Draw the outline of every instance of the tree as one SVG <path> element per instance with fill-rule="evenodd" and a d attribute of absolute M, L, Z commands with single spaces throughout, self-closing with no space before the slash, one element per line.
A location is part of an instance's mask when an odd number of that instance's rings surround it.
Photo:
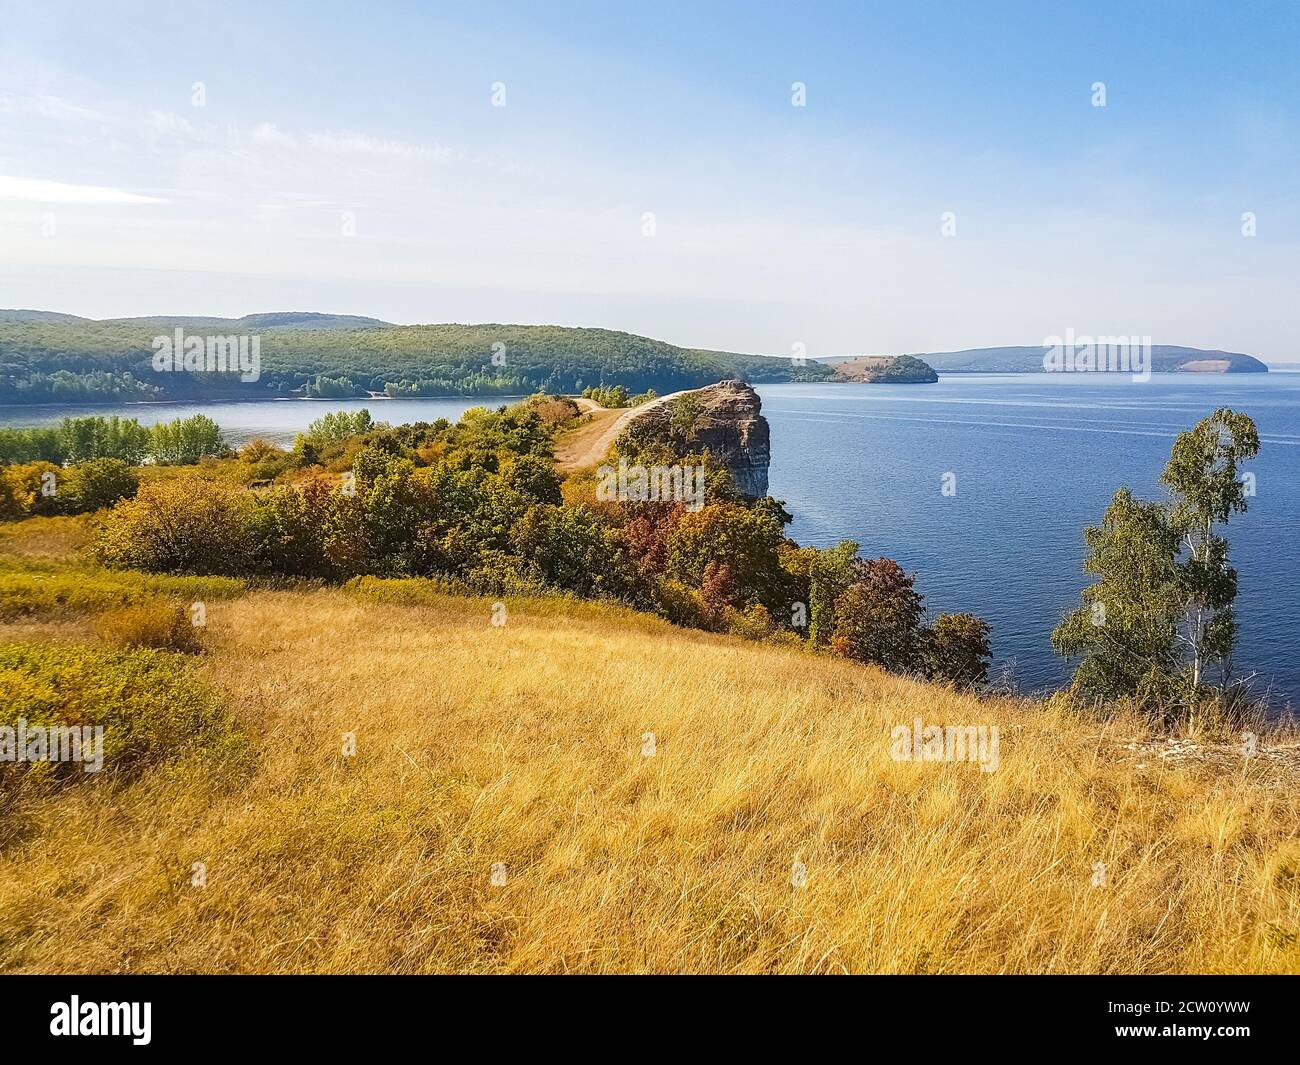
<path fill-rule="evenodd" d="M 835 653 L 863 662 L 873 663 L 893 672 L 907 672 L 923 667 L 922 656 L 924 606 L 922 596 L 914 589 L 914 580 L 895 562 L 887 558 L 856 562 L 854 582 L 835 600 L 831 646 Z"/>
<path fill-rule="evenodd" d="M 1127 488 L 1119 489 L 1098 526 L 1085 529 L 1085 571 L 1097 575 L 1099 581 L 1081 593 L 1082 604 L 1064 618 L 1052 635 L 1053 647 L 1065 657 L 1083 656 L 1074 674 L 1074 689 L 1089 698 L 1135 697 L 1140 704 L 1165 704 L 1172 696 L 1172 680 L 1179 666 L 1175 640 L 1179 608 L 1178 571 L 1176 561 L 1179 538 L 1169 522 L 1169 508 L 1161 503 L 1136 500 Z"/>
<path fill-rule="evenodd" d="M 327 413 L 310 424 L 303 436 L 318 447 L 326 443 L 345 439 L 351 436 L 363 434 L 370 431 L 374 426 L 370 412 L 364 408 L 354 412 L 340 411 Z"/>
<path fill-rule="evenodd" d="M 929 678 L 949 681 L 961 687 L 971 687 L 986 682 L 990 655 L 989 636 L 990 632 L 988 622 L 970 614 L 939 614 L 931 626 L 923 648 L 924 671 Z"/>
<path fill-rule="evenodd" d="M 809 566 L 809 639 L 814 647 L 823 647 L 829 642 L 834 628 L 835 602 L 854 581 L 859 544 L 852 541 L 843 541 L 834 548 L 822 549 L 811 548 L 815 553 Z"/>
<path fill-rule="evenodd" d="M 1237 631 L 1232 606 L 1237 590 L 1237 573 L 1228 563 L 1228 543 L 1216 530 L 1234 512 L 1246 511 L 1246 491 L 1238 476 L 1238 463 L 1257 454 L 1260 442 L 1253 421 L 1244 415 L 1223 408 L 1177 438 L 1162 478 L 1173 494 L 1168 502 L 1137 501 L 1127 488 L 1117 491 L 1099 526 L 1085 529 L 1085 570 L 1100 579 L 1082 593 L 1082 605 L 1066 616 L 1051 636 L 1054 648 L 1065 657 L 1083 656 L 1074 674 L 1074 688 L 1096 699 L 1134 698 L 1139 705 L 1167 708 L 1177 702 L 1194 703 L 1204 685 L 1206 668 L 1218 663 L 1226 686 Z"/>
<path fill-rule="evenodd" d="M 531 506 L 515 525 L 511 533 L 511 551 L 534 568 L 548 584 L 575 592 L 585 597 L 619 594 L 626 583 L 627 569 L 616 533 L 604 525 L 595 512 L 584 506 L 561 506 L 542 503 Z"/>
<path fill-rule="evenodd" d="M 196 463 L 204 456 L 224 454 L 227 449 L 218 424 L 204 414 L 155 425 L 152 430 L 149 451 L 158 463 L 175 465 Z"/>
<path fill-rule="evenodd" d="M 688 445 L 694 438 L 697 425 L 703 413 L 702 405 L 694 392 L 690 392 L 670 403 L 669 425 L 672 438 L 680 446 Z"/>
<path fill-rule="evenodd" d="M 1207 665 L 1220 663 L 1223 683 L 1228 682 L 1237 629 L 1232 603 L 1237 593 L 1237 573 L 1227 562 L 1228 542 L 1215 532 L 1215 526 L 1225 524 L 1233 512 L 1246 512 L 1246 490 L 1238 475 L 1238 463 L 1256 457 L 1260 444 L 1257 428 L 1249 416 L 1223 408 L 1177 438 L 1161 480 L 1173 490 L 1175 501 L 1170 518 L 1181 539 L 1188 558 L 1181 564 L 1183 623 L 1178 637 L 1190 656 L 1192 692 L 1199 690 Z"/>
<path fill-rule="evenodd" d="M 682 513 L 676 517 L 667 545 L 667 576 L 690 587 L 702 587 L 709 564 L 725 565 L 746 603 L 756 599 L 774 612 L 788 612 L 788 578 L 781 566 L 780 549 L 784 541 L 783 527 L 770 513 L 731 503 L 708 504 L 699 511 Z"/>
<path fill-rule="evenodd" d="M 133 497 L 136 493 L 139 483 L 138 477 L 123 460 L 115 458 L 100 458 L 81 463 L 66 471 L 63 510 L 72 513 L 93 511 L 112 506 L 121 500 Z"/>

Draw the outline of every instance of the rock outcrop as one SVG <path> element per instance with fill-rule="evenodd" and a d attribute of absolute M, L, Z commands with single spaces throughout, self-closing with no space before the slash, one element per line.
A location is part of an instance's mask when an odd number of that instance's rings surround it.
<path fill-rule="evenodd" d="M 679 453 L 709 451 L 715 460 L 727 467 L 737 488 L 746 496 L 757 498 L 767 495 L 770 458 L 770 436 L 768 423 L 761 413 L 761 399 L 752 387 L 743 381 L 728 380 L 694 391 L 649 410 L 635 419 L 626 429 L 634 450 L 654 441 L 671 443 Z"/>

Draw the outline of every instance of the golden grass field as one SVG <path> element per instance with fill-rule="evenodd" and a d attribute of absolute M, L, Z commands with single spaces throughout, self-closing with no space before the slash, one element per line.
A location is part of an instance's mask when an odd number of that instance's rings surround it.
<path fill-rule="evenodd" d="M 78 783 L 31 805 L 23 832 L 0 856 L 0 970 L 12 972 L 1015 973 L 1300 972 L 1300 792 L 1284 734 L 1262 740 L 1270 758 L 1173 761 L 1131 721 L 1104 723 L 1052 706 L 968 697 L 838 660 L 681 629 L 618 609 L 555 600 L 510 604 L 506 625 L 493 627 L 488 600 L 431 596 L 427 606 L 394 605 L 343 590 L 261 591 L 209 605 L 207 650 L 195 667 L 222 693 L 256 751 L 251 771 L 180 760 L 127 782 Z M 889 729 L 919 716 L 929 723 L 998 724 L 1001 766 L 990 774 L 971 764 L 894 762 L 889 756 Z M 206 887 L 192 886 L 194 862 L 206 867 Z M 355 733 L 356 756 L 343 757 L 344 734 Z M 794 862 L 806 868 L 806 886 L 792 886 Z M 643 755 L 643 734 L 654 733 L 655 755 Z"/>

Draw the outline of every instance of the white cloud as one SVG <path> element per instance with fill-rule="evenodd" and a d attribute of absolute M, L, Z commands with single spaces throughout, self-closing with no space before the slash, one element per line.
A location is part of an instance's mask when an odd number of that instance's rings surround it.
<path fill-rule="evenodd" d="M 286 132 L 273 123 L 262 121 L 245 134 L 236 128 L 230 131 L 236 140 L 245 139 L 256 145 L 297 149 L 304 148 L 337 155 L 371 156 L 407 159 L 427 159 L 436 161 L 459 160 L 464 158 L 464 152 L 438 143 L 420 144 L 380 138 L 354 131 L 307 132 L 301 136 Z"/>
<path fill-rule="evenodd" d="M 148 122 L 154 132 L 161 134 L 185 138 L 194 138 L 196 134 L 195 126 L 186 119 L 173 113 L 155 110 L 150 112 Z"/>
<path fill-rule="evenodd" d="M 428 158 L 442 160 L 463 158 L 463 153 L 439 144 L 423 145 L 376 138 L 363 134 L 347 131 L 336 133 L 313 133 L 308 137 L 311 145 L 322 150 L 338 153 L 364 154 L 406 158 Z"/>
<path fill-rule="evenodd" d="M 25 96 L 10 92 L 0 92 L 0 113 L 28 115 L 63 121 L 74 120 L 101 120 L 104 116 L 99 112 L 73 104 L 56 97 L 47 95 Z"/>
<path fill-rule="evenodd" d="M 74 205 L 119 205 L 168 203 L 165 199 L 135 194 L 123 190 L 100 186 L 82 185 L 46 180 L 0 175 L 0 200 L 16 200 L 28 202 Z"/>
<path fill-rule="evenodd" d="M 253 128 L 249 136 L 253 143 L 257 144 L 285 146 L 290 147 L 296 144 L 296 138 L 279 130 L 275 124 L 263 121 Z"/>

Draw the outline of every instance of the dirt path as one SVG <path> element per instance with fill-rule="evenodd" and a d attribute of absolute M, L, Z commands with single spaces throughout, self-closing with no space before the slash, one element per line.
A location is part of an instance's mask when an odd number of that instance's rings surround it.
<path fill-rule="evenodd" d="M 561 471 L 568 472 L 594 465 L 606 456 L 618 436 L 631 421 L 645 413 L 692 390 L 682 390 L 647 402 L 631 408 L 605 408 L 588 399 L 573 397 L 575 402 L 592 415 L 592 421 L 563 435 L 556 444 L 556 464 Z"/>

